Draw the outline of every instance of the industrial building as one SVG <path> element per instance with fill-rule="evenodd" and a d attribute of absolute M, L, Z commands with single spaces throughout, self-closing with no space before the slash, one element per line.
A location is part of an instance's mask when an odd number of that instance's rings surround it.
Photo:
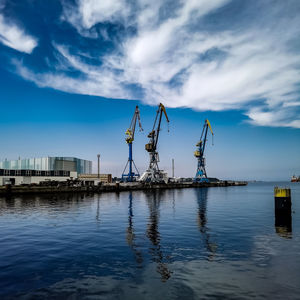
<path fill-rule="evenodd" d="M 0 185 L 5 185 L 9 184 L 11 185 L 34 184 L 38 184 L 44 181 L 65 181 L 75 179 L 77 178 L 77 172 L 66 171 L 60 170 L 51 171 L 31 170 L 18 170 L 0 169 Z"/>
<path fill-rule="evenodd" d="M 79 174 L 92 174 L 92 161 L 85 160 L 73 157 L 43 157 L 41 158 L 33 158 L 13 160 L 5 160 L 0 162 L 0 169 L 11 170 L 25 170 L 46 171 L 65 171 L 76 172 Z"/>

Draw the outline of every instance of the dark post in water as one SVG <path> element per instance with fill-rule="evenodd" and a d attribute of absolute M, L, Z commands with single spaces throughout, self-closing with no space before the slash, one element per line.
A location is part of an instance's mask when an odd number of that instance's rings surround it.
<path fill-rule="evenodd" d="M 275 223 L 276 233 L 282 237 L 289 238 L 291 237 L 292 227 L 291 205 L 291 192 L 290 188 L 280 188 L 276 187 L 274 188 L 275 210 Z"/>

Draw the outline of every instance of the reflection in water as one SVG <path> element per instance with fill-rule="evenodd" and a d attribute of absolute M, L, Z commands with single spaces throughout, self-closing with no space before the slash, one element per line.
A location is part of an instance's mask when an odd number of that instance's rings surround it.
<path fill-rule="evenodd" d="M 15 206 L 15 199 L 14 199 L 9 195 L 5 197 L 5 203 L 7 208 L 14 208 Z"/>
<path fill-rule="evenodd" d="M 70 208 L 78 209 L 84 201 L 86 203 L 88 198 L 91 202 L 93 199 L 87 194 L 75 194 L 62 193 L 58 194 L 53 194 L 33 195 L 11 196 L 5 197 L 1 202 L 4 207 L 2 208 L 10 209 L 15 213 L 19 211 L 31 213 L 35 211 L 44 211 L 42 212 L 52 211 L 52 208 L 58 209 L 58 208 L 62 211 L 69 211 Z"/>
<path fill-rule="evenodd" d="M 175 190 L 173 189 L 171 189 L 170 192 L 172 196 L 172 204 L 173 216 L 174 218 L 176 210 L 175 207 Z"/>
<path fill-rule="evenodd" d="M 294 234 L 293 239 L 286 240 L 277 234 L 286 237 L 285 232 L 291 232 L 292 217 L 282 220 L 274 217 L 270 208 L 270 199 L 273 199 L 273 183 L 254 183 L 244 187 L 223 188 L 168 190 L 164 192 L 146 191 L 123 192 L 119 194 L 120 202 L 115 193 L 106 193 L 90 195 L 85 194 L 33 195 L 13 195 L 9 198 L 0 197 L 0 299 L 74 299 L 97 298 L 124 299 L 238 299 L 298 299 L 300 292 L 299 280 L 300 276 L 300 245 L 298 236 Z M 294 217 L 293 232 L 300 232 L 300 223 Z M 300 186 L 296 186 L 294 196 L 296 200 L 300 197 Z M 295 201 L 294 208 L 296 212 L 300 210 L 300 201 Z M 218 249 L 212 241 L 218 244 Z"/>
<path fill-rule="evenodd" d="M 132 198 L 132 192 L 129 192 L 129 207 L 128 205 L 129 210 L 128 214 L 128 218 L 127 237 L 126 235 L 127 242 L 134 254 L 136 262 L 140 265 L 143 263 L 143 259 L 141 251 L 140 252 L 137 248 L 137 244 L 135 242 L 135 236 L 133 224 L 133 217 Z"/>
<path fill-rule="evenodd" d="M 206 188 L 197 188 L 199 189 L 195 189 L 197 198 L 198 206 L 198 223 L 199 229 L 201 233 L 207 250 L 209 254 L 208 259 L 212 260 L 215 254 L 217 249 L 217 245 L 211 241 L 211 240 L 210 236 L 208 232 L 209 230 L 207 227 L 207 218 L 206 214 L 207 210 L 207 199 L 208 189 Z"/>
<path fill-rule="evenodd" d="M 97 206 L 96 219 L 98 223 L 100 220 L 100 194 L 98 194 L 97 197 Z"/>
<path fill-rule="evenodd" d="M 160 202 L 163 197 L 162 195 L 163 191 L 154 191 L 156 192 L 146 194 L 148 207 L 149 207 L 149 221 L 147 229 L 147 236 L 151 242 L 153 246 L 149 252 L 152 256 L 154 261 L 157 263 L 157 271 L 161 276 L 162 282 L 166 282 L 171 276 L 171 271 L 169 270 L 164 258 L 160 243 L 161 238 L 160 234 L 158 230 L 159 218 L 159 208 Z"/>
<path fill-rule="evenodd" d="M 275 229 L 277 234 L 282 237 L 285 238 L 289 239 L 292 238 L 292 220 L 291 211 L 286 213 L 287 212 L 281 212 L 277 210 L 275 210 Z"/>

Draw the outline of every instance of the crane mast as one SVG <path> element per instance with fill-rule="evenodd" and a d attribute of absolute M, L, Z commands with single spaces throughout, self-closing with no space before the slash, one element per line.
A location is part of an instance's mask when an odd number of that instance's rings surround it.
<path fill-rule="evenodd" d="M 212 136 L 214 135 L 209 121 L 207 118 L 204 123 L 204 124 L 200 138 L 200 140 L 196 145 L 197 149 L 194 153 L 194 155 L 197 159 L 198 161 L 196 174 L 194 178 L 194 182 L 208 182 L 207 174 L 205 168 L 205 161 L 204 154 L 207 138 L 208 128 L 210 129 Z"/>
<path fill-rule="evenodd" d="M 157 111 L 156 116 L 152 130 L 148 135 L 149 141 L 145 146 L 145 150 L 148 151 L 150 159 L 149 166 L 145 173 L 141 176 L 140 181 L 151 182 L 159 182 L 166 181 L 166 173 L 159 169 L 158 164 L 159 160 L 159 156 L 157 151 L 157 147 L 159 135 L 161 128 L 161 123 L 163 114 L 164 114 L 167 122 L 170 123 L 164 105 L 160 103 Z"/>
<path fill-rule="evenodd" d="M 140 112 L 138 106 L 136 106 L 134 114 L 131 121 L 130 126 L 126 131 L 125 133 L 126 137 L 125 140 L 129 147 L 129 155 L 128 160 L 124 169 L 122 176 L 122 180 L 129 182 L 131 182 L 135 181 L 138 176 L 139 178 L 139 173 L 137 168 L 134 162 L 132 152 L 132 144 L 134 140 L 136 126 L 137 120 L 138 122 L 140 131 L 144 131 L 143 130 L 140 119 Z M 125 172 L 129 165 L 129 169 L 127 175 Z M 133 170 L 133 166 L 135 168 L 136 172 L 136 174 Z"/>

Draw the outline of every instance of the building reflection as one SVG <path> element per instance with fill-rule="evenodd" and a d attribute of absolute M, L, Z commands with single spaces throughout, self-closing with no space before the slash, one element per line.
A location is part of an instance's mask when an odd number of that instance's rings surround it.
<path fill-rule="evenodd" d="M 14 208 L 15 206 L 15 199 L 11 197 L 13 196 L 9 195 L 7 196 L 6 196 L 2 199 L 4 199 L 3 203 L 1 200 L 1 205 L 2 203 L 4 204 L 5 202 L 5 206 L 3 205 L 5 208 Z"/>
<path fill-rule="evenodd" d="M 128 224 L 126 237 L 127 241 L 128 244 L 134 254 L 135 259 L 139 267 L 143 263 L 143 259 L 141 251 L 138 250 L 138 247 L 136 243 L 136 236 L 134 231 L 134 227 L 133 216 L 134 218 L 133 209 L 133 199 L 132 192 L 129 192 L 129 197 L 128 216 Z"/>
<path fill-rule="evenodd" d="M 153 260 L 157 265 L 157 271 L 161 276 L 161 281 L 166 282 L 171 276 L 171 272 L 168 268 L 163 252 L 161 248 L 161 237 L 158 226 L 159 224 L 159 211 L 160 203 L 161 199 L 165 199 L 162 194 L 166 191 L 159 190 L 146 194 L 148 209 L 149 207 L 149 221 L 147 227 L 147 236 L 151 242 L 152 246 L 149 250 Z"/>
<path fill-rule="evenodd" d="M 92 201 L 92 198 L 88 199 L 89 194 L 77 194 L 61 193 L 56 194 L 51 194 L 33 195 L 11 196 L 1 197 L 3 205 L 8 209 L 18 210 L 18 213 L 23 212 L 32 212 L 34 209 L 44 213 L 52 213 L 54 208 L 59 208 L 61 212 L 67 211 L 71 209 L 76 210 L 83 203 L 88 201 Z"/>
<path fill-rule="evenodd" d="M 208 227 L 207 226 L 207 204 L 208 192 L 208 188 L 197 188 L 199 189 L 195 189 L 197 199 L 198 207 L 198 214 L 197 218 L 199 230 L 203 239 L 205 247 L 206 247 L 208 254 L 208 259 L 211 260 L 214 258 L 217 248 L 217 244 L 213 243 L 210 236 Z"/>

